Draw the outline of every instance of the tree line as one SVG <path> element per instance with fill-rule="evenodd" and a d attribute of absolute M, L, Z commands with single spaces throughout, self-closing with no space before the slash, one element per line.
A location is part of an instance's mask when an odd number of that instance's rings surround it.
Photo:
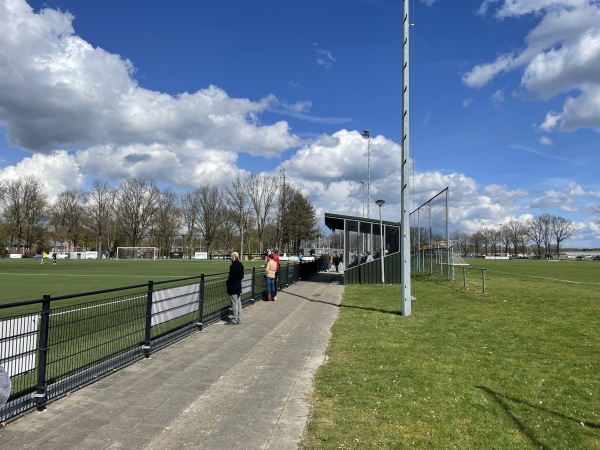
<path fill-rule="evenodd" d="M 561 243 L 570 238 L 577 235 L 577 229 L 572 221 L 559 216 L 548 214 L 543 214 L 524 221 L 514 220 L 503 223 L 499 228 L 485 227 L 473 233 L 469 233 L 457 230 L 450 233 L 450 239 L 455 242 L 457 251 L 462 254 L 487 254 L 494 253 L 527 254 L 533 246 L 533 251 L 538 257 L 549 256 L 553 254 L 559 256 Z"/>
<path fill-rule="evenodd" d="M 162 256 L 179 251 L 189 258 L 197 251 L 205 251 L 210 255 L 227 253 L 235 249 L 244 253 L 262 253 L 267 245 L 288 252 L 298 252 L 304 243 L 314 241 L 319 234 L 315 210 L 308 199 L 297 187 L 274 176 L 253 174 L 234 178 L 225 188 L 203 184 L 192 191 L 176 192 L 171 188 L 161 190 L 154 181 L 142 178 L 129 179 L 114 188 L 105 180 L 96 179 L 89 190 L 66 190 L 50 201 L 39 178 L 29 176 L 0 183 L 0 238 L 4 249 L 21 252 L 26 257 L 38 252 L 68 247 L 73 251 L 90 250 L 113 252 L 118 247 L 158 247 Z"/>

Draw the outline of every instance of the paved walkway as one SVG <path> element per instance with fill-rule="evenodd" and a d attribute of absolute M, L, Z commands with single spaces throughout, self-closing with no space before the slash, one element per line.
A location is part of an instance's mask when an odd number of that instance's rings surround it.
<path fill-rule="evenodd" d="M 297 449 L 308 417 L 313 374 L 324 361 L 331 326 L 337 316 L 343 292 L 340 275 L 321 272 L 307 281 L 297 282 L 279 293 L 276 302 L 260 302 L 243 309 L 242 326 L 226 326 L 222 323 L 210 325 L 203 330 L 99 381 L 52 403 L 42 412 L 32 412 L 0 429 L 0 448 L 89 449 L 262 449 Z"/>

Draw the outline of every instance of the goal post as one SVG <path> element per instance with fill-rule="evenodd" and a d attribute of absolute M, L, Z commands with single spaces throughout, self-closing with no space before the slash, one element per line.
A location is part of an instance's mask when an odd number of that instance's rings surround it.
<path fill-rule="evenodd" d="M 155 247 L 117 247 L 116 258 L 118 260 L 150 260 L 155 261 L 158 257 L 158 249 Z"/>

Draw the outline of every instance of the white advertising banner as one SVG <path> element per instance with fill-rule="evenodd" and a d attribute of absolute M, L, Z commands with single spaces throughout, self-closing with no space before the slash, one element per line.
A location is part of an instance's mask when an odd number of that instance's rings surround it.
<path fill-rule="evenodd" d="M 204 260 L 208 259 L 208 253 L 206 252 L 195 252 L 194 257 L 194 259 L 204 259 Z"/>
<path fill-rule="evenodd" d="M 246 293 L 251 292 L 252 282 L 252 275 L 251 273 L 245 275 L 242 281 L 242 294 Z"/>
<path fill-rule="evenodd" d="M 36 347 L 38 326 L 40 318 L 40 315 L 31 315 L 22 317 L 0 321 L 0 362 L 4 367 L 10 377 L 29 371 L 35 368 L 36 360 Z"/>
<path fill-rule="evenodd" d="M 151 325 L 155 326 L 168 321 L 194 312 L 198 310 L 198 306 L 200 283 L 157 291 L 153 292 L 152 307 L 152 314 Z"/>

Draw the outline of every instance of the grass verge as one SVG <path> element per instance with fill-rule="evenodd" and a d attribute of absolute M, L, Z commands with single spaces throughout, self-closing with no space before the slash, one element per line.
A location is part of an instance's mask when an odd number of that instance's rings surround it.
<path fill-rule="evenodd" d="M 587 449 L 600 448 L 600 359 L 599 355 L 600 304 L 597 276 L 600 266 L 545 265 L 533 263 L 487 265 L 487 294 L 483 296 L 478 289 L 463 288 L 461 284 L 428 277 L 413 279 L 413 294 L 417 297 L 409 317 L 399 316 L 400 286 L 346 286 L 340 315 L 333 327 L 327 362 L 316 374 L 312 414 L 300 449 L 426 448 L 431 449 L 471 448 L 510 449 Z"/>

